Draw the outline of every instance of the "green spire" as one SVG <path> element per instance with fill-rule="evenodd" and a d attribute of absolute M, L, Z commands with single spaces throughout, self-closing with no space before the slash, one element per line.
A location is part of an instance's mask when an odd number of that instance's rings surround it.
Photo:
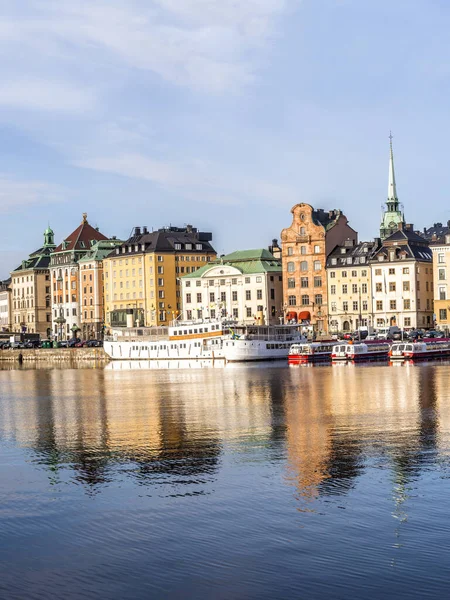
<path fill-rule="evenodd" d="M 54 240 L 54 233 L 49 224 L 48 226 L 44 233 L 44 247 L 55 247 Z"/>

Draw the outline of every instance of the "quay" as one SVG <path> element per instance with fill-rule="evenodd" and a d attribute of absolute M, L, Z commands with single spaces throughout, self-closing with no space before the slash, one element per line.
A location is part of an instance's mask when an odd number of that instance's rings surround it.
<path fill-rule="evenodd" d="M 108 362 L 109 360 L 102 347 L 98 348 L 61 348 L 39 349 L 6 349 L 0 351 L 0 362 L 15 362 L 20 363 L 27 362 L 48 362 L 74 364 L 82 363 L 87 361 Z"/>

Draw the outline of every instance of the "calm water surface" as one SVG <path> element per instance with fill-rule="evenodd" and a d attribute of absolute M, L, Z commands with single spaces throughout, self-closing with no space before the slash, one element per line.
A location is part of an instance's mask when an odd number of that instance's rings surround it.
<path fill-rule="evenodd" d="M 132 370 L 115 365 L 102 369 L 7 369 L 0 371 L 0 599 L 126 599 L 171 598 L 257 599 L 442 598 L 450 592 L 448 573 L 450 558 L 450 365 L 294 367 L 273 364 L 216 368 L 149 369 L 143 364 Z"/>

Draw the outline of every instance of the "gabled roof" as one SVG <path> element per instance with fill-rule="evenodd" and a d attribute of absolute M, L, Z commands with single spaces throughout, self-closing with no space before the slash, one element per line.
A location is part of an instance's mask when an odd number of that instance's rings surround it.
<path fill-rule="evenodd" d="M 371 258 L 380 246 L 380 241 L 378 240 L 367 242 L 361 242 L 357 244 L 352 244 L 350 239 L 347 244 L 340 245 L 335 247 L 332 252 L 328 255 L 326 264 L 327 268 L 346 267 L 362 265 L 367 264 Z"/>
<path fill-rule="evenodd" d="M 107 240 L 108 238 L 90 225 L 87 220 L 87 214 L 84 213 L 82 222 L 54 251 L 55 253 L 60 252 L 67 252 L 77 250 L 82 251 L 86 251 L 90 249 L 92 245 L 92 242 L 96 242 L 100 240 Z"/>
<path fill-rule="evenodd" d="M 277 260 L 268 250 L 264 249 L 237 251 L 222 257 L 203 266 L 192 273 L 182 276 L 182 278 L 196 278 L 204 276 L 212 269 L 221 266 L 229 266 L 236 269 L 245 275 L 264 273 L 277 273 L 281 274 L 282 268 L 281 261 Z"/>
<path fill-rule="evenodd" d="M 395 242 L 400 241 L 417 242 L 427 244 L 427 240 L 422 237 L 415 232 L 411 229 L 399 229 L 386 238 L 383 243 Z"/>
<path fill-rule="evenodd" d="M 411 229 L 400 229 L 392 234 L 384 240 L 380 248 L 373 257 L 373 262 L 376 262 L 383 255 L 386 259 L 390 259 L 390 253 L 395 249 L 395 260 L 403 260 L 407 259 L 428 262 L 432 262 L 432 253 L 426 240 Z"/>
<path fill-rule="evenodd" d="M 14 273 L 22 271 L 48 269 L 50 262 L 51 258 L 51 254 L 53 251 L 53 247 L 45 247 L 45 246 L 30 254 L 28 259 L 24 260 L 17 268 L 12 271 Z"/>

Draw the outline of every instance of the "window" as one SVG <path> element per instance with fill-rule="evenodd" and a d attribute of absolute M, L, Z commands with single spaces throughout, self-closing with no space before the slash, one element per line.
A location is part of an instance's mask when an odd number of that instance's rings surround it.
<path fill-rule="evenodd" d="M 380 269 L 375 269 L 375 275 L 377 276 L 381 276 L 382 272 L 382 270 Z"/>
<path fill-rule="evenodd" d="M 221 302 L 226 302 L 226 292 L 221 292 Z"/>
<path fill-rule="evenodd" d="M 420 281 L 418 280 L 417 279 L 416 286 L 417 291 L 420 291 Z"/>
<path fill-rule="evenodd" d="M 411 306 L 411 302 L 410 299 L 404 299 L 403 302 L 403 309 L 406 310 L 410 310 Z"/>
<path fill-rule="evenodd" d="M 157 261 L 159 262 L 163 262 L 163 256 L 159 255 L 158 254 Z"/>
<path fill-rule="evenodd" d="M 410 327 L 411 325 L 411 318 L 409 317 L 405 317 L 404 320 L 404 326 L 406 327 Z"/>
<path fill-rule="evenodd" d="M 444 268 L 439 268 L 438 271 L 438 279 L 442 281 L 442 280 L 446 280 L 446 269 Z"/>
<path fill-rule="evenodd" d="M 233 278 L 231 281 L 232 285 L 237 285 L 237 278 Z"/>
<path fill-rule="evenodd" d="M 336 274 L 335 271 L 331 271 L 330 274 L 330 278 L 335 278 Z"/>
<path fill-rule="evenodd" d="M 396 310 L 396 300 L 391 300 L 390 303 L 390 310 Z"/>
<path fill-rule="evenodd" d="M 368 301 L 364 300 L 362 303 L 362 309 L 363 311 L 367 311 L 368 309 Z"/>
<path fill-rule="evenodd" d="M 348 310 L 348 303 L 349 302 L 345 301 L 343 303 L 343 311 L 347 312 Z"/>
<path fill-rule="evenodd" d="M 251 307 L 246 307 L 246 316 L 248 317 L 252 317 L 252 311 Z"/>
<path fill-rule="evenodd" d="M 443 253 L 439 253 L 438 256 L 438 263 L 441 264 L 445 263 L 445 257 Z"/>
<path fill-rule="evenodd" d="M 295 278 L 288 278 L 288 288 L 295 288 Z M 250 300 L 250 298 L 246 298 L 249 300 Z"/>
<path fill-rule="evenodd" d="M 191 303 L 191 294 L 189 293 L 187 294 L 186 295 L 186 303 L 189 303 L 187 304 Z"/>
<path fill-rule="evenodd" d="M 256 283 L 262 283 L 262 278 L 261 276 L 257 276 L 256 279 Z"/>
<path fill-rule="evenodd" d="M 308 288 L 309 286 L 308 281 L 308 277 L 301 277 L 301 287 L 304 288 Z"/>
<path fill-rule="evenodd" d="M 447 309 L 443 308 L 445 309 L 439 309 L 439 320 L 442 321 L 446 321 L 447 319 Z"/>
<path fill-rule="evenodd" d="M 300 271 L 304 271 L 302 272 L 308 271 L 308 263 L 306 261 L 302 261 L 300 264 Z"/>
<path fill-rule="evenodd" d="M 314 248 L 314 253 L 316 254 L 320 254 L 321 252 L 321 250 L 320 245 L 315 245 Z"/>
<path fill-rule="evenodd" d="M 306 255 L 307 253 L 307 247 L 305 246 L 301 246 L 300 249 L 300 254 L 302 255 Z"/>
<path fill-rule="evenodd" d="M 402 270 L 403 274 L 409 274 L 409 267 L 404 267 Z"/>
<path fill-rule="evenodd" d="M 342 287 L 342 292 L 343 294 L 347 294 L 348 292 L 348 288 L 347 284 L 343 284 Z"/>
<path fill-rule="evenodd" d="M 353 311 L 358 311 L 358 303 L 357 301 L 353 301 Z"/>
<path fill-rule="evenodd" d="M 158 286 L 164 286 L 164 279 L 162 278 L 158 278 Z"/>
<path fill-rule="evenodd" d="M 332 312 L 336 312 L 337 308 L 336 302 L 331 302 L 331 310 Z"/>
<path fill-rule="evenodd" d="M 358 294 L 358 288 L 357 284 L 352 284 L 352 293 L 356 294 L 357 292 Z"/>
<path fill-rule="evenodd" d="M 233 302 L 237 302 L 238 298 L 238 294 L 237 291 L 232 291 L 232 300 Z"/>
<path fill-rule="evenodd" d="M 410 282 L 408 281 L 403 281 L 403 291 L 410 291 Z"/>
<path fill-rule="evenodd" d="M 395 268 L 389 268 L 389 275 L 395 275 Z"/>
<path fill-rule="evenodd" d="M 347 271 L 342 271 L 341 276 L 343 278 L 347 278 Z"/>
<path fill-rule="evenodd" d="M 191 282 L 190 281 L 186 281 L 185 285 L 186 287 L 190 287 L 191 286 Z"/>
<path fill-rule="evenodd" d="M 444 286 L 439 286 L 438 290 L 439 294 L 439 300 L 446 300 L 446 287 Z"/>
<path fill-rule="evenodd" d="M 296 296 L 294 295 L 290 295 L 288 298 L 288 302 L 289 306 L 296 306 Z"/>
<path fill-rule="evenodd" d="M 257 298 L 258 300 L 262 299 L 262 291 L 263 290 L 259 289 L 257 291 Z"/>
<path fill-rule="evenodd" d="M 246 300 L 249 301 L 251 300 L 251 290 L 246 290 Z M 287 281 L 294 281 L 294 286 L 292 287 L 295 287 L 295 281 L 293 278 Z"/>
<path fill-rule="evenodd" d="M 363 294 L 367 294 L 368 290 L 368 287 L 366 283 L 363 283 L 361 286 L 361 291 Z"/>
<path fill-rule="evenodd" d="M 158 293 L 158 298 L 162 299 L 165 297 L 165 293 L 164 290 L 159 290 Z"/>
<path fill-rule="evenodd" d="M 363 277 L 367 277 L 367 270 L 362 270 L 361 275 Z"/>
<path fill-rule="evenodd" d="M 381 311 L 383 310 L 383 301 L 379 300 L 377 300 L 376 303 L 376 310 Z"/>
<path fill-rule="evenodd" d="M 215 295 L 214 293 L 210 293 L 209 298 L 211 303 L 213 303 L 215 300 Z"/>
<path fill-rule="evenodd" d="M 287 271 L 291 273 L 294 272 L 295 268 L 294 262 L 288 262 L 287 265 Z"/>
<path fill-rule="evenodd" d="M 376 292 L 382 292 L 382 283 L 376 283 Z"/>
<path fill-rule="evenodd" d="M 201 293 L 197 293 L 196 298 L 197 296 L 197 303 L 201 303 L 202 301 L 202 295 Z"/>
<path fill-rule="evenodd" d="M 233 308 L 233 317 L 236 319 L 238 319 L 239 313 L 238 308 Z"/>
<path fill-rule="evenodd" d="M 321 270 L 322 269 L 322 265 L 320 261 L 314 261 L 313 266 L 314 264 L 314 270 L 317 271 Z"/>
<path fill-rule="evenodd" d="M 395 292 L 396 290 L 396 283 L 394 282 L 389 282 L 389 291 L 391 292 Z"/>
<path fill-rule="evenodd" d="M 336 294 L 336 285 L 331 285 L 330 288 L 330 294 L 332 294 L 332 295 Z"/>
<path fill-rule="evenodd" d="M 197 280 L 196 283 L 196 287 L 201 287 L 201 283 L 203 283 L 199 280 Z"/>
<path fill-rule="evenodd" d="M 302 226 L 302 227 L 299 228 L 299 233 L 301 236 L 305 236 L 306 234 L 306 228 Z"/>
<path fill-rule="evenodd" d="M 293 247 L 288 247 L 287 251 L 287 255 L 289 256 L 293 256 Z"/>
<path fill-rule="evenodd" d="M 351 273 L 352 277 L 355 278 L 358 276 L 356 269 L 355 271 L 354 269 Z"/>
<path fill-rule="evenodd" d="M 245 284 L 250 284 L 250 277 L 245 277 Z"/>
<path fill-rule="evenodd" d="M 314 279 L 314 287 L 322 287 L 322 278 L 319 276 L 315 276 Z"/>
<path fill-rule="evenodd" d="M 305 294 L 301 296 L 301 302 L 302 306 L 308 306 L 309 304 L 309 296 Z"/>
<path fill-rule="evenodd" d="M 315 304 L 318 305 L 322 305 L 323 301 L 322 294 L 316 294 L 315 297 Z"/>

